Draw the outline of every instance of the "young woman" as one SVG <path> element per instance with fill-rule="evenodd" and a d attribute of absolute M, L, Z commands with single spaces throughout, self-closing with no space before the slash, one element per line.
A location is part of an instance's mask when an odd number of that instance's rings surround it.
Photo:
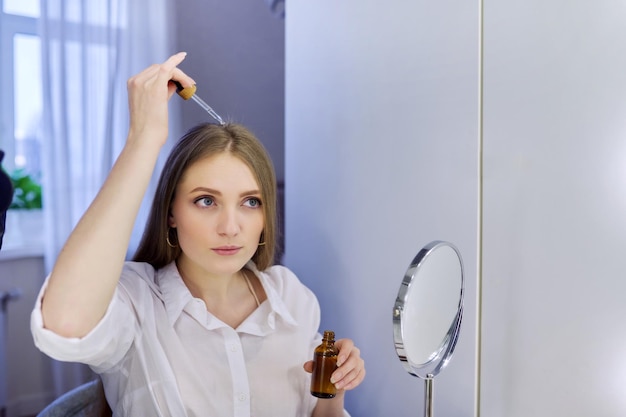
<path fill-rule="evenodd" d="M 313 352 L 319 341 L 320 310 L 316 297 L 285 267 L 272 265 L 276 235 L 276 193 L 273 166 L 261 143 L 243 126 L 203 124 L 190 130 L 176 145 L 164 166 L 144 235 L 133 262 L 124 262 L 132 227 L 168 130 L 167 102 L 177 88 L 171 80 L 188 87 L 195 83 L 177 67 L 186 55 L 179 52 L 160 65 L 151 66 L 129 80 L 130 127 L 127 142 L 98 195 L 71 234 L 42 288 L 30 324 L 37 347 L 57 360 L 86 363 L 101 376 L 113 416 L 253 416 L 257 417 L 344 416 L 344 393 L 360 384 L 365 374 L 364 363 L 351 339 L 337 340 L 339 366 L 332 376 L 339 395 L 332 399 L 317 399 L 308 393 Z"/>

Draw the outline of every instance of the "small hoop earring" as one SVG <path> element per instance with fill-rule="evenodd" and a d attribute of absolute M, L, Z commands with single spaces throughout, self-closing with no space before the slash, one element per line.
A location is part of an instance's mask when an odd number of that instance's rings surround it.
<path fill-rule="evenodd" d="M 264 240 L 264 233 L 262 233 L 260 239 L 261 240 L 258 244 L 258 246 L 262 246 L 265 245 L 266 242 Z"/>
<path fill-rule="evenodd" d="M 172 248 L 175 248 L 179 245 L 173 245 L 170 240 L 169 237 L 169 231 L 172 229 L 168 229 L 168 231 L 166 237 L 166 242 L 168 246 Z"/>
<path fill-rule="evenodd" d="M 262 246 L 265 245 L 266 242 L 260 242 L 259 241 L 258 246 Z"/>

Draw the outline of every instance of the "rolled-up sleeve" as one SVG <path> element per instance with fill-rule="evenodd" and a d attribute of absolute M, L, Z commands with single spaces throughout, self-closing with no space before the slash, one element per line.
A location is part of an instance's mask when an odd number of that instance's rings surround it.
<path fill-rule="evenodd" d="M 105 314 L 98 324 L 84 337 L 64 337 L 44 327 L 41 306 L 48 282 L 49 276 L 45 281 L 38 295 L 31 316 L 30 324 L 35 346 L 44 353 L 59 361 L 84 363 L 91 366 L 101 372 L 111 368 L 121 360 L 132 344 L 135 331 L 136 321 L 130 307 L 122 298 L 118 286 Z"/>

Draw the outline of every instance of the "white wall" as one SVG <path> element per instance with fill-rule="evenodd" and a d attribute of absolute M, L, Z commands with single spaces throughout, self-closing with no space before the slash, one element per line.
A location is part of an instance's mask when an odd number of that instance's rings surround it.
<path fill-rule="evenodd" d="M 356 417 L 422 415 L 424 382 L 406 373 L 395 352 L 392 335 L 392 308 L 406 268 L 420 248 L 434 239 L 449 240 L 459 247 L 465 262 L 467 278 L 466 315 L 456 353 L 449 366 L 435 380 L 435 413 L 441 416 L 472 416 L 474 407 L 475 299 L 477 237 L 478 15 L 475 5 L 461 0 L 396 2 L 392 5 L 362 0 L 330 1 L 288 1 L 286 28 L 286 262 L 317 294 L 322 306 L 322 328 L 335 330 L 338 337 L 352 337 L 360 348 L 367 365 L 367 377 L 361 387 L 347 395 L 347 409 Z"/>
<path fill-rule="evenodd" d="M 482 410 L 483 417 L 572 416 L 623 417 L 626 413 L 626 276 L 623 263 L 626 247 L 626 2 L 605 0 L 527 1 L 514 3 L 489 0 L 485 1 L 484 172 L 484 300 Z"/>
<path fill-rule="evenodd" d="M 323 324 L 357 340 L 368 363 L 368 381 L 349 396 L 349 408 L 357 416 L 421 415 L 420 385 L 404 375 L 392 349 L 389 312 L 405 264 L 422 243 L 437 237 L 457 243 L 464 257 L 469 287 L 467 316 L 456 357 L 436 382 L 436 415 L 496 417 L 626 415 L 626 347 L 623 257 L 626 249 L 626 4 L 614 1 L 497 2 L 395 2 L 391 5 L 358 0 L 287 3 L 286 95 L 287 263 L 318 293 L 324 309 Z M 482 138 L 477 127 L 478 16 L 482 4 L 484 8 L 484 53 Z M 482 312 L 480 357 L 474 357 L 477 325 L 470 312 Z M 481 377 L 475 413 L 473 375 Z M 477 172 L 477 151 L 482 149 L 483 177 Z M 483 211 L 482 224 L 477 222 L 479 201 Z M 480 309 L 472 300 L 481 289 Z"/>

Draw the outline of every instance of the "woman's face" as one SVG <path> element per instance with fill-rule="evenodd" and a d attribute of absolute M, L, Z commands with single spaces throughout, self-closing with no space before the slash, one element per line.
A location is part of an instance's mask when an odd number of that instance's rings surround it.
<path fill-rule="evenodd" d="M 224 152 L 198 161 L 188 168 L 177 186 L 169 217 L 169 226 L 177 229 L 178 243 L 183 251 L 178 261 L 188 272 L 191 268 L 199 273 L 215 275 L 229 275 L 239 271 L 252 257 L 257 250 L 260 237 L 264 227 L 264 218 L 261 197 L 261 191 L 251 171 L 243 161 L 228 152 Z"/>

